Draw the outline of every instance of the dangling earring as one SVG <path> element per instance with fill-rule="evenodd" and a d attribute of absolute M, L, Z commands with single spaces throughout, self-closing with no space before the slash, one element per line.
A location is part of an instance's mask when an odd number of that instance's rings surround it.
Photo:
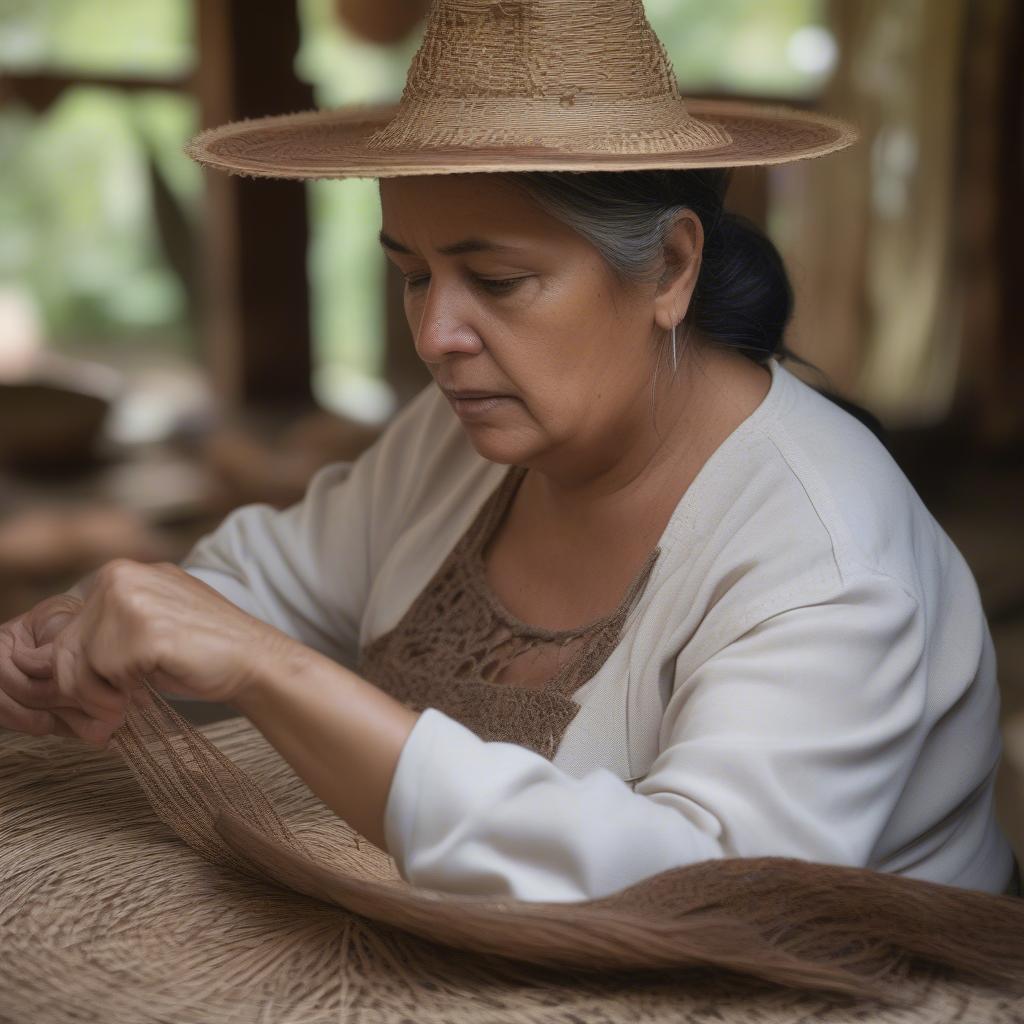
<path fill-rule="evenodd" d="M 673 367 L 674 374 L 677 370 L 678 365 L 677 361 L 676 338 L 676 325 L 673 323 L 671 332 Z"/>

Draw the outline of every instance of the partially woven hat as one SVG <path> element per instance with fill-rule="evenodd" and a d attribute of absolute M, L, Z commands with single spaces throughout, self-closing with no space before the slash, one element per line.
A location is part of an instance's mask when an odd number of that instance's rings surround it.
<path fill-rule="evenodd" d="M 320 802 L 251 723 L 240 717 L 196 730 L 153 693 L 151 704 L 134 704 L 110 751 L 97 752 L 68 740 L 0 734 L 0 1024 L 574 1024 L 667 1024 L 695 1020 L 727 1024 L 938 1024 L 1018 1024 L 1024 1017 L 1024 901 L 862 868 L 775 857 L 714 859 L 670 869 L 602 899 L 547 904 L 425 890 L 403 881 L 394 862 Z"/>
<path fill-rule="evenodd" d="M 397 105 L 312 111 L 235 122 L 200 133 L 185 150 L 193 159 L 212 168 L 253 176 L 300 179 L 395 176 L 490 171 L 679 169 L 780 163 L 820 156 L 846 147 L 858 139 L 854 127 L 830 116 L 780 106 L 721 101 L 684 101 L 666 51 L 648 23 L 640 0 L 433 0 L 421 48 L 412 61 L 403 95 Z"/>

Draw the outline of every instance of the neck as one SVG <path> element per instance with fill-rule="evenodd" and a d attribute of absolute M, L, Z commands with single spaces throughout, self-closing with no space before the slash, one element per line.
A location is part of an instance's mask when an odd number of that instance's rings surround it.
<path fill-rule="evenodd" d="M 653 390 L 637 396 L 626 415 L 611 425 L 588 451 L 560 452 L 557 462 L 546 460 L 544 465 L 531 466 L 523 485 L 539 514 L 554 522 L 572 523 L 575 529 L 611 527 L 639 503 L 671 502 L 673 506 L 714 451 L 756 408 L 767 394 L 771 378 L 770 372 L 738 353 L 709 348 L 687 353 L 676 374 L 661 372 Z"/>

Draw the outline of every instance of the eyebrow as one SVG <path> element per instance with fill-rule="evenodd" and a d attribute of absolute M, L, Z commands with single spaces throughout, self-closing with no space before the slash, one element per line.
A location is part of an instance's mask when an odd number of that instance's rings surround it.
<path fill-rule="evenodd" d="M 501 245 L 476 238 L 469 238 L 447 246 L 439 248 L 438 252 L 444 255 L 458 255 L 468 253 L 484 251 L 521 251 L 517 247 L 508 245 Z M 412 251 L 381 230 L 379 240 L 382 247 L 395 252 L 407 255 L 414 255 Z"/>

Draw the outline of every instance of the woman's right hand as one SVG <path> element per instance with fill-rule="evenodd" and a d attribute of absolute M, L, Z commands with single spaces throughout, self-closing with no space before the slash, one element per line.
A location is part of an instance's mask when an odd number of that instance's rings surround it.
<path fill-rule="evenodd" d="M 67 706 L 67 698 L 60 695 L 54 678 L 42 679 L 27 676 L 17 668 L 12 659 L 15 647 L 33 649 L 53 640 L 78 613 L 83 601 L 68 594 L 60 594 L 42 601 L 28 612 L 0 626 L 0 727 L 37 736 L 47 735 L 76 736 L 68 724 L 68 719 L 81 717 L 81 711 Z"/>

